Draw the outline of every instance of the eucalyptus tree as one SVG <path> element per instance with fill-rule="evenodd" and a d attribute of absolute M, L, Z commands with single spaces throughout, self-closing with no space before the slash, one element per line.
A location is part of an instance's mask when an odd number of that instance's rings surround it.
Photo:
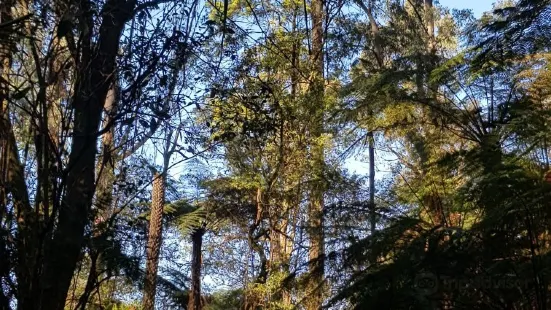
<path fill-rule="evenodd" d="M 250 298 L 251 302 L 267 305 L 281 303 L 287 307 L 291 306 L 291 293 L 278 288 L 276 294 L 264 293 L 262 287 L 290 272 L 290 262 L 298 226 L 297 217 L 299 210 L 303 207 L 302 198 L 305 194 L 306 163 L 300 160 L 307 156 L 306 127 L 309 110 L 303 107 L 307 72 L 303 57 L 307 56 L 303 43 L 306 34 L 298 3 L 286 3 L 282 7 L 262 6 L 258 3 L 245 3 L 243 8 L 231 4 L 228 16 L 228 26 L 234 29 L 235 34 L 229 34 L 227 41 L 233 43 L 234 38 L 247 33 L 240 26 L 252 20 L 253 28 L 259 28 L 262 36 L 244 41 L 244 52 L 237 56 L 233 83 L 216 91 L 213 99 L 209 123 L 213 131 L 213 139 L 224 141 L 226 159 L 231 168 L 235 186 L 252 191 L 246 196 L 255 198 L 256 211 L 248 216 L 248 244 L 261 262 L 258 273 L 250 287 L 252 294 Z M 279 18 L 280 24 L 272 23 Z"/>

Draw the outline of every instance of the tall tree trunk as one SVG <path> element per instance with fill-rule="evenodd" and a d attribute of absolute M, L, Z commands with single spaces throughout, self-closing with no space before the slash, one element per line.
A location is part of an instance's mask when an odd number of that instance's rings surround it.
<path fill-rule="evenodd" d="M 135 6 L 135 0 L 108 0 L 101 9 L 102 21 L 95 47 L 91 47 L 91 35 L 87 33 L 83 34 L 83 50 L 82 61 L 79 66 L 73 106 L 74 110 L 74 122 L 72 140 L 72 148 L 69 156 L 68 171 L 66 182 L 66 193 L 62 199 L 56 229 L 48 253 L 42 281 L 43 286 L 40 293 L 35 294 L 35 298 L 42 301 L 40 309 L 55 310 L 63 309 L 70 284 L 80 253 L 84 237 L 84 230 L 89 221 L 89 214 L 95 189 L 95 169 L 97 132 L 101 119 L 101 114 L 109 87 L 112 83 L 121 34 L 125 24 L 130 18 Z M 85 16 L 91 16 L 90 1 L 84 1 L 79 3 L 80 8 Z"/>
<path fill-rule="evenodd" d="M 428 36 L 428 41 L 427 45 L 428 49 L 428 52 L 433 55 L 436 51 L 436 47 L 434 27 L 434 15 L 433 0 L 424 0 L 425 25 Z"/>
<path fill-rule="evenodd" d="M 323 218 L 325 183 L 324 178 L 325 159 L 324 156 L 324 146 L 321 138 L 323 132 L 324 110 L 324 81 L 323 74 L 324 70 L 323 47 L 323 25 L 324 13 L 323 0 L 312 0 L 311 7 L 312 35 L 311 63 L 312 65 L 310 87 L 311 122 L 310 131 L 311 155 L 313 180 L 310 195 L 310 199 L 308 211 L 309 221 L 308 229 L 310 242 L 309 255 L 309 280 L 307 293 L 306 308 L 309 310 L 316 310 L 321 309 L 323 302 L 324 270 L 324 225 Z"/>
<path fill-rule="evenodd" d="M 149 232 L 146 253 L 146 270 L 143 295 L 143 310 L 154 310 L 156 287 L 156 282 L 162 238 L 162 219 L 164 203 L 165 185 L 165 174 L 160 174 L 156 173 L 154 176 L 152 192 L 152 199 L 149 226 Z"/>
<path fill-rule="evenodd" d="M 104 223 L 111 216 L 113 204 L 113 186 L 115 179 L 115 162 L 117 161 L 114 142 L 114 128 L 113 124 L 115 115 L 117 110 L 116 91 L 117 93 L 116 82 L 114 82 L 109 89 L 104 106 L 104 113 L 103 128 L 105 131 L 102 138 L 102 146 L 101 159 L 98 165 L 98 179 L 96 189 L 96 199 L 98 222 Z M 96 226 L 100 224 L 96 222 Z"/>
<path fill-rule="evenodd" d="M 368 143 L 369 163 L 369 201 L 371 214 L 370 215 L 370 230 L 372 237 L 375 233 L 376 229 L 376 216 L 375 193 L 375 146 L 373 133 L 371 130 L 368 135 L 368 139 L 369 139 Z"/>
<path fill-rule="evenodd" d="M 28 192 L 24 177 L 24 170 L 18 156 L 15 137 L 9 120 L 5 114 L 0 120 L 0 132 L 4 133 L 6 137 L 3 142 L 2 159 L 3 165 L 7 169 L 3 170 L 3 183 L 5 184 L 7 192 L 11 193 L 18 225 L 17 236 L 16 235 L 18 264 L 15 271 L 18 278 L 18 290 L 17 294 L 18 302 L 18 308 L 29 307 L 30 310 L 35 303 L 32 292 L 33 283 L 35 282 L 35 274 L 34 269 L 35 265 L 36 241 L 36 218 L 35 214 L 32 210 L 29 200 Z"/>
<path fill-rule="evenodd" d="M 422 4 L 424 15 L 418 17 L 423 31 L 427 34 L 423 49 L 419 53 L 423 56 L 431 56 L 431 59 L 428 63 L 424 57 L 418 57 L 416 67 L 416 89 L 418 100 L 424 100 L 431 96 L 435 99 L 435 93 L 431 91 L 434 87 L 431 85 L 427 85 L 427 78 L 433 66 L 433 58 L 435 55 L 434 24 L 433 5 L 432 0 L 424 0 L 424 1 L 413 5 L 418 5 Z M 409 132 L 406 137 L 413 147 L 419 158 L 418 163 L 420 167 L 420 178 L 424 178 L 428 175 L 430 167 L 429 168 L 430 150 L 426 142 L 426 138 L 422 134 L 415 132 Z M 421 197 L 421 203 L 432 223 L 436 226 L 445 224 L 445 219 L 444 212 L 438 192 L 434 190 L 430 190 Z M 425 118 L 427 111 L 423 111 Z M 428 250 L 428 241 L 426 247 Z"/>
<path fill-rule="evenodd" d="M 0 189 L 2 204 L 0 208 L 0 223 L 7 214 L 6 206 L 3 202 L 7 201 L 6 194 L 11 194 L 17 225 L 16 243 L 18 264 L 16 265 L 15 272 L 18 280 L 17 289 L 18 308 L 22 305 L 31 308 L 34 303 L 34 297 L 31 290 L 36 281 L 35 264 L 35 254 L 37 250 L 36 217 L 31 206 L 24 174 L 24 167 L 20 161 L 16 141 L 9 114 L 9 93 L 8 84 L 0 81 Z M 11 63 L 11 57 L 16 45 L 15 37 L 0 41 L 0 77 L 4 80 L 8 81 L 10 77 Z M 12 16 L 12 8 L 18 3 L 15 1 L 7 1 L 0 5 L 0 23 L 7 23 L 18 16 Z M 9 258 L 7 250 L 3 246 L 0 250 L 1 255 L 0 262 L 1 276 L 9 276 L 11 262 L 2 260 Z M 0 230 L 0 238 L 5 239 L 11 233 L 7 230 L 4 235 Z"/>
<path fill-rule="evenodd" d="M 270 272 L 275 273 L 279 272 L 286 276 L 289 274 L 290 260 L 292 248 L 292 242 L 288 234 L 289 222 L 291 214 L 291 208 L 288 198 L 283 198 L 282 205 L 275 210 L 277 212 L 272 212 L 273 222 L 273 227 L 270 233 Z M 283 283 L 282 287 L 276 293 L 276 294 L 271 298 L 280 302 L 284 307 L 291 306 L 290 294 L 289 291 Z"/>
<path fill-rule="evenodd" d="M 375 193 L 375 142 L 373 130 L 371 128 L 368 137 L 369 168 L 369 185 L 370 189 L 369 196 L 369 201 L 371 210 L 370 219 L 370 226 L 371 236 L 376 232 L 376 216 Z M 371 33 L 373 37 L 374 52 L 378 65 L 382 70 L 384 67 L 384 61 L 383 48 L 382 48 L 378 24 L 373 13 L 374 7 L 374 0 L 369 0 L 369 5 L 367 9 L 367 12 L 370 23 Z M 369 112 L 373 115 L 373 110 Z"/>
<path fill-rule="evenodd" d="M 104 234 L 106 232 L 110 217 L 113 211 L 113 191 L 115 179 L 115 162 L 114 129 L 113 122 L 116 111 L 116 80 L 109 89 L 104 107 L 103 128 L 105 131 L 102 138 L 102 146 L 101 159 L 98 164 L 97 171 L 98 171 L 95 202 L 97 215 L 95 213 L 94 219 L 92 237 L 89 245 L 90 269 L 85 289 L 78 302 L 77 308 L 84 310 L 92 293 L 97 285 L 97 280 L 99 275 L 96 269 L 98 261 L 101 261 L 101 257 L 107 246 Z"/>
<path fill-rule="evenodd" d="M 202 246 L 203 236 L 205 232 L 205 228 L 197 228 L 191 233 L 192 247 L 191 277 L 191 286 L 187 310 L 202 310 L 201 287 L 201 279 L 202 257 Z"/>
<path fill-rule="evenodd" d="M 426 52 L 430 59 L 425 68 L 423 74 L 423 80 L 426 85 L 420 85 L 421 88 L 426 87 L 427 91 L 424 95 L 435 100 L 437 99 L 436 86 L 428 81 L 429 80 L 429 76 L 435 65 L 436 47 L 434 27 L 434 13 L 433 0 L 424 0 L 423 4 L 424 16 L 424 25 L 427 33 Z M 434 225 L 449 225 L 441 198 L 438 192 L 435 190 L 427 194 L 427 196 L 422 198 L 431 215 Z M 426 166 L 427 159 L 423 161 L 423 166 Z"/>
<path fill-rule="evenodd" d="M 7 182 L 8 162 L 9 147 L 6 135 L 7 132 L 5 128 L 9 121 L 9 116 L 7 115 L 8 99 L 9 92 L 7 83 L 0 82 L 0 132 L 2 133 L 0 136 L 0 280 L 9 278 L 10 270 L 10 251 L 8 248 L 10 234 L 9 226 L 5 226 L 9 221 Z M 0 76 L 4 81 L 9 79 L 8 73 L 10 68 L 10 48 L 0 42 Z M 0 4 L 0 24 L 10 21 L 12 19 L 10 10 L 12 5 L 11 1 L 6 1 Z M 0 309 L 9 308 L 9 293 L 5 290 L 0 290 Z"/>
<path fill-rule="evenodd" d="M 163 170 L 161 174 L 155 172 L 152 189 L 152 199 L 148 240 L 146 251 L 146 271 L 142 303 L 144 310 L 153 310 L 155 305 L 156 285 L 156 281 L 158 270 L 159 257 L 162 243 L 162 220 L 164 209 L 165 190 L 167 175 L 170 165 L 170 157 L 175 151 L 178 141 L 179 135 L 172 129 L 168 129 L 165 133 L 165 143 L 163 153 Z M 177 74 L 176 68 L 174 69 L 171 83 L 169 88 L 171 94 L 176 84 Z M 169 100 L 171 96 L 165 101 L 164 112 L 168 113 L 170 110 Z"/>

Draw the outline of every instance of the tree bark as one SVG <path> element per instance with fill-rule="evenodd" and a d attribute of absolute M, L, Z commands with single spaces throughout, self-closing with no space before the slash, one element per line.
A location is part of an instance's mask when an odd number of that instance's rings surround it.
<path fill-rule="evenodd" d="M 0 135 L 0 281 L 4 278 L 8 278 L 10 273 L 10 263 L 11 259 L 8 247 L 10 234 L 9 227 L 3 225 L 4 222 L 8 222 L 9 217 L 7 183 L 8 162 L 9 146 L 5 128 L 9 120 L 7 115 L 8 97 L 9 93 L 7 83 L 0 82 L 0 131 L 3 135 Z M 10 49 L 0 41 L 0 77 L 4 80 L 8 80 L 8 74 L 10 67 Z M 0 6 L 0 24 L 12 21 L 10 9 L 12 5 L 11 1 L 5 1 Z M 9 308 L 9 293 L 4 290 L 0 290 L 0 308 Z"/>
<path fill-rule="evenodd" d="M 97 280 L 99 275 L 97 271 L 97 262 L 101 261 L 101 257 L 107 246 L 105 236 L 110 217 L 113 211 L 113 192 L 115 177 L 114 134 L 113 117 L 116 112 L 116 80 L 109 89 L 104 107 L 103 128 L 105 132 L 102 138 L 102 147 L 101 158 L 97 168 L 98 172 L 95 203 L 96 207 L 94 219 L 92 237 L 89 245 L 90 270 L 84 292 L 79 299 L 78 304 L 76 308 L 85 309 L 89 299 L 97 284 Z"/>
<path fill-rule="evenodd" d="M 148 241 L 146 251 L 146 270 L 143 295 L 143 310 L 154 310 L 156 288 L 156 281 L 158 269 L 158 265 L 162 239 L 162 219 L 164 203 L 165 187 L 165 175 L 156 173 L 153 180 L 152 199 L 150 216 Z"/>
<path fill-rule="evenodd" d="M 280 273 L 284 275 L 289 275 L 290 260 L 292 248 L 292 241 L 287 233 L 289 228 L 289 221 L 291 214 L 291 210 L 289 202 L 287 198 L 283 198 L 281 206 L 277 206 L 277 210 L 274 210 L 271 215 L 272 219 L 272 228 L 270 234 L 270 273 Z M 280 302 L 285 307 L 291 306 L 291 302 L 289 290 L 285 286 L 283 282 L 281 287 L 271 298 Z"/>
<path fill-rule="evenodd" d="M 323 23 L 324 13 L 323 0 L 312 0 L 311 7 L 312 35 L 312 39 L 311 62 L 312 66 L 310 86 L 311 113 L 312 117 L 310 129 L 311 156 L 313 180 L 310 195 L 310 199 L 308 211 L 309 219 L 308 231 L 310 240 L 309 257 L 309 277 L 306 304 L 307 310 L 316 310 L 321 309 L 323 302 L 324 264 L 324 242 L 323 217 L 325 184 L 324 179 L 324 170 L 325 166 L 324 151 L 324 146 L 321 140 L 323 131 L 324 111 L 324 83 L 323 74 L 324 70 L 323 47 Z"/>
<path fill-rule="evenodd" d="M 370 215 L 370 231 L 372 236 L 376 233 L 376 216 L 375 193 L 375 143 L 373 134 L 372 130 L 368 135 L 368 139 L 369 167 L 369 201 L 371 214 Z"/>
<path fill-rule="evenodd" d="M 65 184 L 66 192 L 61 202 L 57 224 L 44 270 L 41 292 L 34 295 L 40 302 L 40 309 L 55 310 L 63 310 L 70 284 L 80 253 L 84 238 L 84 229 L 89 221 L 89 214 L 95 189 L 95 172 L 97 131 L 101 120 L 101 114 L 109 87 L 112 83 L 121 34 L 125 24 L 130 18 L 135 5 L 135 0 L 108 0 L 104 5 L 101 13 L 102 20 L 96 45 L 91 49 L 91 37 L 89 33 L 83 35 L 84 42 L 82 62 L 79 66 L 73 106 L 74 110 L 74 120 L 71 151 L 69 157 L 68 172 Z M 79 3 L 85 15 L 92 14 L 89 1 Z"/>
<path fill-rule="evenodd" d="M 105 131 L 102 138 L 102 146 L 101 159 L 98 168 L 98 179 L 96 189 L 96 203 L 99 219 L 102 223 L 110 217 L 112 211 L 113 197 L 113 186 L 115 179 L 115 163 L 117 159 L 115 155 L 114 134 L 114 125 L 113 127 L 114 116 L 117 110 L 116 91 L 116 80 L 111 86 L 107 95 L 104 107 L 104 114 L 103 127 Z"/>
<path fill-rule="evenodd" d="M 17 290 L 18 307 L 22 305 L 33 305 L 33 295 L 31 290 L 36 281 L 36 274 L 34 268 L 36 263 L 35 255 L 37 251 L 36 238 L 36 217 L 31 207 L 29 196 L 24 174 L 24 168 L 19 158 L 16 140 L 9 114 L 9 93 L 8 84 L 4 82 L 9 80 L 11 67 L 11 56 L 14 51 L 16 42 L 10 41 L 11 37 L 0 41 L 0 76 L 2 80 L 0 84 L 0 186 L 1 201 L 0 210 L 0 221 L 8 214 L 5 205 L 7 194 L 11 195 L 17 226 L 16 242 L 18 263 L 14 269 L 18 279 Z M 9 235 L 7 230 L 4 235 L 0 230 L 0 247 L 1 259 L 0 276 L 9 276 L 11 262 L 3 260 L 8 258 L 8 252 L 2 241 Z M 17 1 L 7 1 L 0 5 L 0 23 L 6 23 L 14 19 L 12 15 L 12 8 Z"/>
<path fill-rule="evenodd" d="M 433 0 L 424 0 L 425 25 L 428 36 L 428 42 L 427 46 L 428 48 L 428 52 L 433 55 L 436 51 L 435 35 L 434 28 L 434 17 L 433 4 Z"/>
<path fill-rule="evenodd" d="M 205 228 L 196 228 L 191 235 L 192 245 L 192 251 L 191 274 L 191 286 L 187 310 L 202 310 L 201 287 L 201 280 L 202 258 L 202 246 L 203 236 L 205 232 Z"/>

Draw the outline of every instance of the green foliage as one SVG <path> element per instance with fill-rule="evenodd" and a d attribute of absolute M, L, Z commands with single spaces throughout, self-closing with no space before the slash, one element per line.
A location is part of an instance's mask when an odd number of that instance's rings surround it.
<path fill-rule="evenodd" d="M 385 79 L 379 73 L 357 75 L 356 92 L 377 100 L 375 117 L 387 116 L 386 122 L 396 122 L 396 127 L 388 137 L 405 140 L 407 156 L 396 155 L 403 165 L 392 190 L 397 204 L 409 211 L 405 217 L 393 215 L 376 234 L 356 240 L 347 248 L 346 265 L 352 273 L 350 285 L 345 285 L 334 301 L 346 299 L 355 309 L 437 309 L 445 306 L 457 309 L 485 309 L 492 307 L 511 309 L 527 307 L 543 310 L 548 304 L 547 294 L 548 280 L 550 199 L 549 184 L 542 181 L 542 172 L 549 168 L 547 143 L 549 114 L 540 96 L 546 87 L 547 59 L 539 52 L 547 47 L 518 39 L 521 32 L 538 42 L 547 35 L 536 30 L 537 25 L 548 24 L 549 3 L 521 1 L 514 6 L 494 10 L 494 19 L 483 18 L 469 49 L 446 59 L 442 57 L 427 81 L 438 93 L 432 98 L 424 98 L 414 91 L 419 85 L 412 84 L 418 73 L 391 69 Z M 385 88 L 404 88 L 378 97 L 372 95 Z M 433 221 L 435 210 L 444 214 L 446 221 Z M 427 118 L 431 121 L 421 125 L 413 124 Z M 395 121 L 408 118 L 413 123 Z M 395 58 L 396 66 L 401 65 L 400 58 Z M 368 118 L 368 123 L 373 124 L 373 118 Z"/>
<path fill-rule="evenodd" d="M 119 303 L 121 304 L 116 304 L 111 307 L 106 309 L 113 310 L 137 310 L 141 309 L 139 305 L 140 304 L 132 303 L 133 304 Z"/>
<path fill-rule="evenodd" d="M 169 204 L 164 207 L 164 212 L 168 215 L 169 219 L 167 219 L 173 223 L 171 224 L 176 226 L 181 234 L 186 235 L 193 231 L 193 229 L 205 226 L 208 219 L 208 211 L 204 207 L 194 206 L 183 200 L 180 200 Z"/>
<path fill-rule="evenodd" d="M 139 292 L 143 289 L 146 239 L 150 206 L 151 170 L 161 165 L 168 178 L 161 257 L 157 279 L 157 305 L 172 309 L 186 309 L 191 295 L 190 282 L 201 269 L 201 299 L 206 310 L 259 309 L 286 310 L 307 308 L 314 264 L 309 255 L 315 235 L 324 237 L 324 281 L 318 281 L 329 309 L 545 309 L 550 307 L 551 221 L 550 147 L 551 139 L 551 0 L 498 1 L 493 10 L 476 20 L 468 10 L 449 10 L 435 1 L 323 1 L 323 72 L 313 69 L 315 61 L 311 1 L 138 1 L 134 11 L 121 10 L 118 1 L 62 1 L 52 6 L 7 0 L 0 4 L 0 70 L 0 167 L 3 173 L 0 179 L 0 309 L 23 305 L 25 288 L 43 293 L 56 285 L 57 270 L 68 266 L 47 261 L 63 252 L 51 250 L 71 239 L 76 265 L 65 309 L 140 309 Z M 79 177 L 87 173 L 88 187 L 73 194 L 82 198 L 67 204 L 62 198 L 77 185 L 67 182 L 67 175 Z M 353 154 L 360 163 L 368 156 L 376 177 L 356 174 L 348 161 Z M 77 117 L 88 117 L 89 100 L 97 100 L 96 118 L 76 123 Z M 201 231 L 202 249 L 189 244 L 190 233 Z M 71 153 L 84 136 L 91 152 Z M 79 234 L 62 235 L 57 229 L 78 227 Z M 83 157 L 89 161 L 79 172 L 70 170 Z M 125 28 L 113 41 L 108 28 Z M 112 93 L 116 107 L 109 108 L 106 92 Z M 59 215 L 86 200 L 74 213 Z M 121 21 L 107 22 L 118 13 Z M 90 131 L 81 136 L 79 125 Z M 84 210 L 79 220 L 72 216 Z"/>
<path fill-rule="evenodd" d="M 237 310 L 241 309 L 243 302 L 243 291 L 239 289 L 235 290 L 217 291 L 210 296 L 208 301 L 204 309 L 207 310 Z"/>

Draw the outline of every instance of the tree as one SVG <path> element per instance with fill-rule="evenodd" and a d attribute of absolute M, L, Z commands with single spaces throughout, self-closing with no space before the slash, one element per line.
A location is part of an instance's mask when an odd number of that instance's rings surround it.
<path fill-rule="evenodd" d="M 324 5 L 322 0 L 314 0 L 311 4 L 312 44 L 310 59 L 312 65 L 309 89 L 310 95 L 310 112 L 312 116 L 311 126 L 309 129 L 311 148 L 311 156 L 313 176 L 312 188 L 310 190 L 309 215 L 309 233 L 310 237 L 309 262 L 310 279 L 308 293 L 312 295 L 307 297 L 306 305 L 307 309 L 312 310 L 321 309 L 323 302 L 324 264 L 324 236 L 323 232 L 324 192 L 325 185 L 323 180 L 324 172 L 324 147 L 322 139 L 324 116 L 324 59 L 323 38 L 324 28 L 323 19 Z"/>
<path fill-rule="evenodd" d="M 0 3 L 0 309 L 155 309 L 437 309 L 547 309 L 549 305 L 550 201 L 549 167 L 550 111 L 549 1 L 501 1 L 477 20 L 468 10 L 451 10 L 434 1 L 255 1 L 171 1 L 167 0 L 43 1 L 13 0 Z"/>
<path fill-rule="evenodd" d="M 190 296 L 188 304 L 188 309 L 197 310 L 201 310 L 203 303 L 201 297 L 201 276 L 202 254 L 202 239 L 205 232 L 205 228 L 195 228 L 191 235 L 192 243 L 192 247 L 191 288 Z"/>
<path fill-rule="evenodd" d="M 159 254 L 162 240 L 162 217 L 164 206 L 165 184 L 165 177 L 157 172 L 154 176 L 152 195 L 151 211 L 149 223 L 149 233 L 147 245 L 147 262 L 143 298 L 143 305 L 144 309 L 154 309 L 156 288 L 156 281 L 159 258 Z"/>
<path fill-rule="evenodd" d="M 546 199 L 542 197 L 542 183 L 537 171 L 541 169 L 543 161 L 527 154 L 519 139 L 528 136 L 516 132 L 516 117 L 528 117 L 521 106 L 534 104 L 523 90 L 517 65 L 488 62 L 481 66 L 477 43 L 472 50 L 443 62 L 430 71 L 429 90 L 438 94 L 434 102 L 420 100 L 421 104 L 429 106 L 436 119 L 432 123 L 446 129 L 444 143 L 455 142 L 455 147 L 430 143 L 430 134 L 419 142 L 432 147 L 426 177 L 442 177 L 448 175 L 449 180 L 457 179 L 445 185 L 455 187 L 455 191 L 439 191 L 439 202 L 443 210 L 461 211 L 461 219 L 441 217 L 445 222 L 427 223 L 427 215 L 412 213 L 393 219 L 376 239 L 369 238 L 350 247 L 349 263 L 353 266 L 370 252 L 375 252 L 378 257 L 392 258 L 391 265 L 376 264 L 354 274 L 354 285 L 343 291 L 356 308 L 375 307 L 391 308 L 407 305 L 422 309 L 449 306 L 456 308 L 483 308 L 500 300 L 499 308 L 513 308 L 526 301 L 525 296 L 530 295 L 534 308 L 546 308 L 545 294 L 539 286 L 527 284 L 541 282 L 540 271 L 546 258 L 530 244 L 543 242 L 539 224 L 531 218 L 535 211 L 541 217 L 547 216 L 536 211 Z M 515 274 L 515 285 L 488 287 L 481 291 L 472 290 L 467 286 L 447 284 L 468 281 L 491 274 L 494 279 L 511 280 L 506 274 L 511 269 L 529 271 Z M 434 277 L 442 286 L 438 290 L 427 292 L 415 287 L 418 275 L 407 272 L 413 267 Z M 517 248 L 516 254 L 489 244 L 491 238 L 495 244 L 505 245 L 506 240 L 516 240 L 507 246 L 526 246 L 524 251 Z M 401 93 L 395 100 L 403 100 L 409 97 L 407 93 Z M 425 200 L 412 196 L 414 206 Z M 417 185 L 410 179 L 405 181 L 410 189 Z M 418 163 L 407 167 L 414 171 L 420 167 Z M 515 213 L 516 222 L 508 216 Z M 507 146 L 509 139 L 516 141 Z M 537 118 L 529 117 L 536 124 Z M 544 131 L 536 130 L 545 137 Z M 493 33 L 499 37 L 503 33 Z M 473 304 L 467 300 L 477 300 Z M 393 292 L 391 300 L 389 290 Z"/>
<path fill-rule="evenodd" d="M 16 227 L 15 239 L 18 247 L 8 249 L 19 259 L 10 261 L 6 270 L 14 271 L 17 284 L 17 307 L 21 309 L 60 309 L 64 307 L 72 277 L 79 261 L 89 225 L 93 216 L 92 207 L 96 200 L 96 189 L 97 145 L 97 139 L 106 132 L 104 140 L 108 142 L 115 123 L 131 125 L 138 121 L 132 114 L 144 110 L 133 101 L 145 97 L 143 90 L 150 82 L 144 79 L 156 70 L 168 66 L 163 57 L 175 49 L 180 33 L 167 34 L 159 25 L 156 31 L 159 36 L 154 45 L 142 45 L 143 40 L 134 40 L 132 33 L 136 25 L 132 22 L 129 41 L 123 31 L 134 18 L 145 20 L 149 10 L 162 2 L 109 1 L 96 8 L 90 2 L 60 3 L 52 7 L 31 4 L 21 1 L 14 4 L 10 12 L 3 10 L 9 26 L 25 21 L 25 26 L 21 28 L 26 40 L 9 42 L 17 51 L 5 62 L 3 86 L 7 87 L 2 106 L 2 132 L 14 133 L 2 148 L 2 162 L 8 159 L 7 175 L 3 182 L 6 189 L 2 215 L 6 227 Z M 139 59 L 145 66 L 135 71 L 120 64 L 125 58 L 134 60 L 132 53 L 120 56 L 120 46 L 128 47 L 130 51 L 153 49 L 152 57 L 143 57 Z M 122 88 L 116 114 L 106 116 L 104 126 L 100 129 L 102 115 L 110 113 L 111 107 L 105 105 L 108 93 L 115 84 Z M 25 180 L 31 173 L 36 167 L 36 179 Z M 117 147 L 124 147 L 126 135 Z M 162 112 L 153 108 L 157 119 Z M 4 281 L 12 277 L 4 272 Z M 102 195 L 112 190 L 108 185 Z M 125 81 L 116 81 L 116 77 L 124 77 Z M 149 126 L 154 131 L 154 118 Z M 102 171 L 114 169 L 112 164 Z M 24 154 L 24 161 L 19 160 L 20 154 Z M 30 128 L 25 135 L 23 128 Z M 29 154 L 33 160 L 26 161 Z M 15 237 L 11 231 L 8 236 Z"/>

